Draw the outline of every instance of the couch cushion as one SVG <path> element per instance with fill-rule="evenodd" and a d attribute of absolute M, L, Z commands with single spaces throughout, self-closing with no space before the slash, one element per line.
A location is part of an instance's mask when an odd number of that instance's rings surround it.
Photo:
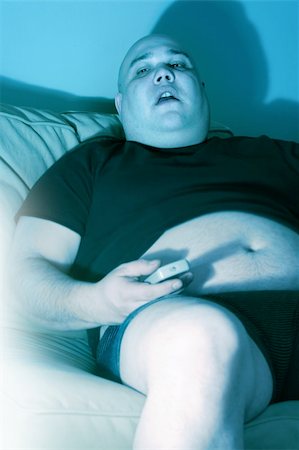
<path fill-rule="evenodd" d="M 125 386 L 106 380 L 95 375 L 95 362 L 85 339 L 73 335 L 69 332 L 62 333 L 37 333 L 8 328 L 4 328 L 3 333 L 5 344 L 2 354 L 3 381 L 0 385 L 0 399 L 1 405 L 0 420 L 0 431 L 5 443 L 4 449 L 33 450 L 84 450 L 130 450 L 136 425 L 138 421 L 144 400 L 143 396 Z M 3 422 L 6 428 L 1 430 Z"/>
<path fill-rule="evenodd" d="M 246 425 L 245 430 L 245 435 L 246 449 L 255 450 L 299 450 L 299 401 L 286 401 L 288 402 L 277 403 L 270 406 L 258 417 Z"/>
<path fill-rule="evenodd" d="M 2 392 L 1 405 L 5 405 L 5 414 L 4 419 L 6 426 L 4 435 L 8 444 L 6 449 L 33 450 L 60 450 L 64 449 L 79 450 L 131 450 L 133 437 L 144 402 L 144 396 L 125 386 L 95 376 L 95 364 L 85 339 L 73 336 L 68 332 L 57 334 L 26 332 L 20 330 L 4 329 L 5 347 L 2 354 L 4 366 L 4 380 Z M 271 405 L 258 417 L 245 426 L 245 450 L 299 450 L 299 402 L 285 402 Z"/>

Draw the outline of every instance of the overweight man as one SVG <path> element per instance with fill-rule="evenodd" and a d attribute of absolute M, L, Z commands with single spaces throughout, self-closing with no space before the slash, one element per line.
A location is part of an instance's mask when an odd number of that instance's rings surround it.
<path fill-rule="evenodd" d="M 25 315 L 40 327 L 57 330 L 87 329 L 90 343 L 102 375 L 127 385 L 145 394 L 146 400 L 133 443 L 133 450 L 166 450 L 243 449 L 243 425 L 262 412 L 271 402 L 299 399 L 299 200 L 299 144 L 262 137 L 208 138 L 209 106 L 204 87 L 191 56 L 174 39 L 160 35 L 151 35 L 141 39 L 130 48 L 120 67 L 116 107 L 125 132 L 125 140 L 93 138 L 67 153 L 46 172 L 33 188 L 19 212 L 12 257 L 12 286 Z M 180 259 L 187 259 L 191 269 L 183 275 L 153 285 L 145 281 L 158 267 Z"/>

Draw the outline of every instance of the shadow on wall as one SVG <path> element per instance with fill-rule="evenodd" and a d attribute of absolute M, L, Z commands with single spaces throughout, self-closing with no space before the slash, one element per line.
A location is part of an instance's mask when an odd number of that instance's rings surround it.
<path fill-rule="evenodd" d="M 212 118 L 227 125 L 237 134 L 253 135 L 268 134 L 273 137 L 299 141 L 299 104 L 285 99 L 278 99 L 270 103 L 265 102 L 269 81 L 269 76 L 266 56 L 257 32 L 254 26 L 247 17 L 244 6 L 236 1 L 186 1 L 182 0 L 173 3 L 163 14 L 151 32 L 167 34 L 179 40 L 194 56 L 199 68 L 201 76 L 205 83 L 211 106 Z"/>
<path fill-rule="evenodd" d="M 299 141 L 299 103 L 283 99 L 278 99 L 270 103 L 266 103 L 266 97 L 269 84 L 269 76 L 266 56 L 254 25 L 247 18 L 244 6 L 236 1 L 187 1 L 181 0 L 173 3 L 165 11 L 151 32 L 168 34 L 179 40 L 194 55 L 205 83 L 212 110 L 212 119 L 223 123 L 230 127 L 236 135 L 247 135 L 252 136 L 267 134 L 275 138 Z M 114 100 L 106 98 L 80 97 L 61 91 L 34 86 L 0 76 L 1 94 L 1 101 L 19 106 L 25 106 L 58 111 L 81 110 L 115 113 Z"/>
<path fill-rule="evenodd" d="M 1 96 L 1 102 L 18 106 L 28 107 L 51 110 L 57 112 L 69 111 L 73 110 L 80 111 L 96 111 L 104 113 L 115 113 L 114 99 L 111 99 L 99 97 L 82 97 L 70 94 L 62 91 L 44 88 L 24 83 L 5 77 L 0 76 Z"/>

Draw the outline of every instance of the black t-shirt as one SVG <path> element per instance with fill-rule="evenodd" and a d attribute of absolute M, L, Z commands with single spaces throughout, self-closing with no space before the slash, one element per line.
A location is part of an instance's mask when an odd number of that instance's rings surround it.
<path fill-rule="evenodd" d="M 272 140 L 264 136 L 259 138 L 236 137 L 228 139 L 212 138 L 200 144 L 177 149 L 160 149 L 134 142 L 109 139 L 93 139 L 68 152 L 45 173 L 32 189 L 16 217 L 26 215 L 51 220 L 69 228 L 82 235 L 81 243 L 72 272 L 73 276 L 85 280 L 96 281 L 120 264 L 140 257 L 167 229 L 192 218 L 216 211 L 245 211 L 272 218 L 298 231 L 299 227 L 299 145 L 291 142 Z"/>

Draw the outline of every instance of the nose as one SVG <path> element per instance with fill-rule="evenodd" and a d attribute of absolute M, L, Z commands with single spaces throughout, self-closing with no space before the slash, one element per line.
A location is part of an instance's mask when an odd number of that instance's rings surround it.
<path fill-rule="evenodd" d="M 171 83 L 174 81 L 175 77 L 173 72 L 169 66 L 163 65 L 164 66 L 159 66 L 159 67 L 156 71 L 154 79 L 154 83 L 156 84 L 160 84 L 161 82 L 166 81 Z"/>

